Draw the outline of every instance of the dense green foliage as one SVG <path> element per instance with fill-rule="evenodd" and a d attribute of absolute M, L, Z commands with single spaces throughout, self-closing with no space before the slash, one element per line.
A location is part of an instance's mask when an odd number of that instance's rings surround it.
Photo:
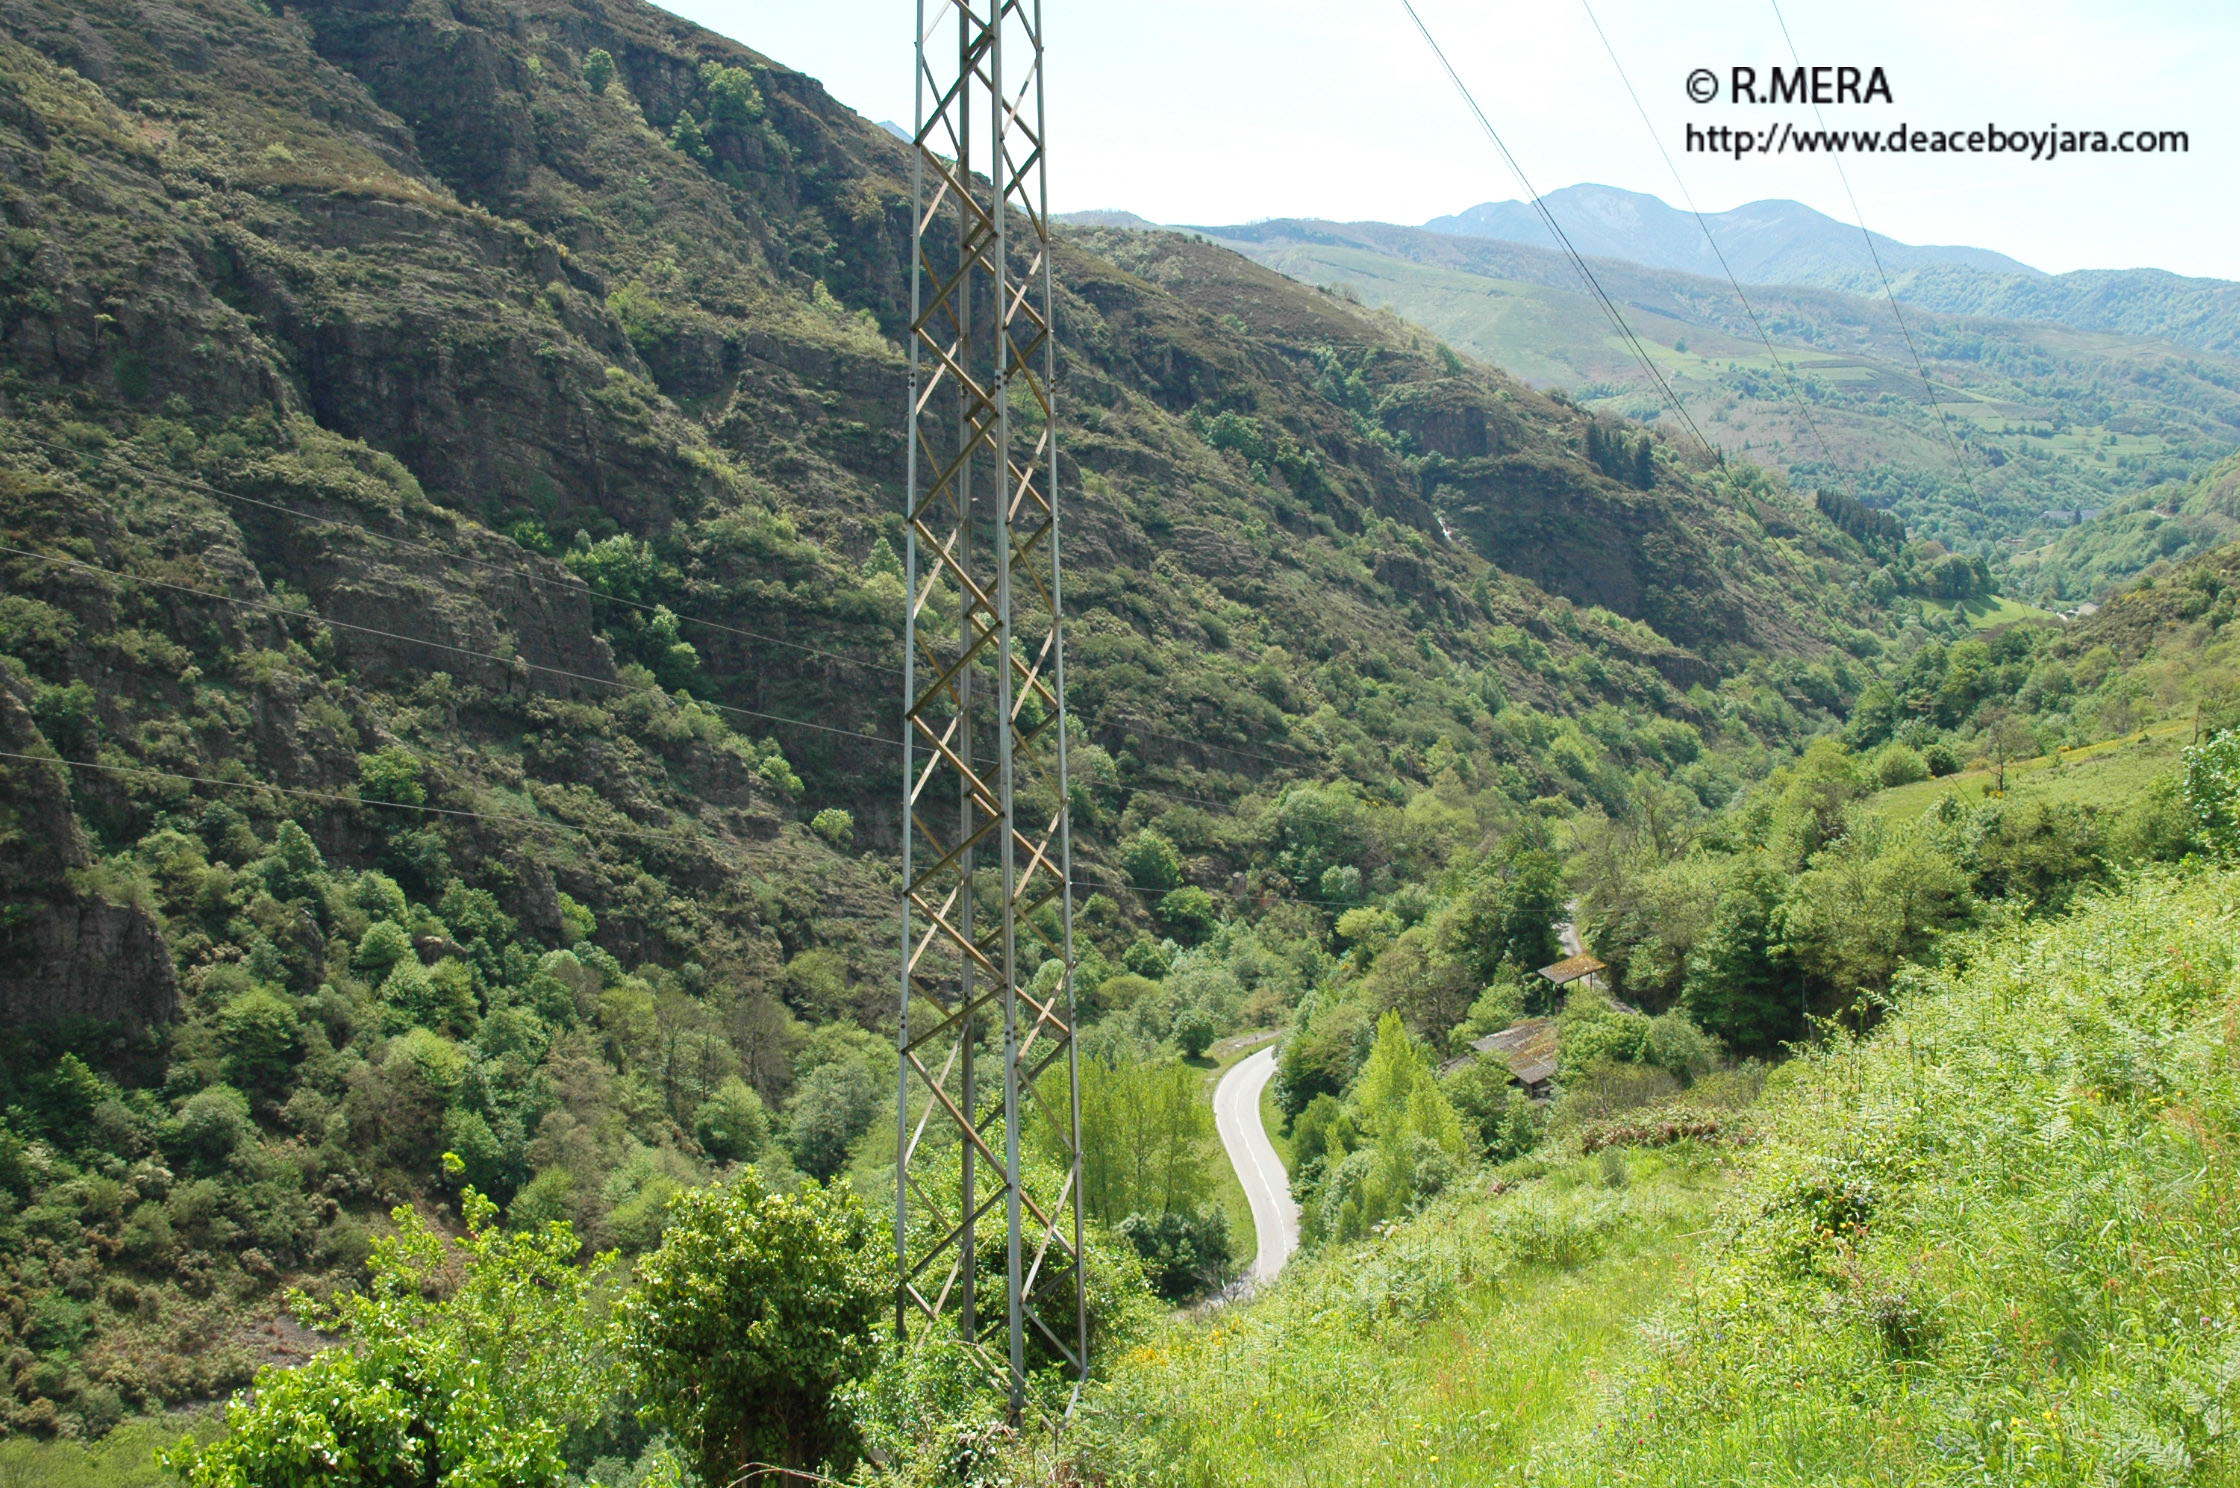
<path fill-rule="evenodd" d="M 725 1184 L 690 1191 L 678 1198 L 661 1246 L 640 1264 L 637 1283 L 617 1306 L 621 1359 L 652 1414 L 684 1444 L 689 1464 L 703 1483 L 726 1483 L 757 1466 L 812 1467 L 842 1455 L 849 1436 L 845 1418 L 835 1412 L 834 1395 L 870 1371 L 877 1346 L 874 1329 L 891 1295 L 891 1261 L 879 1255 L 869 1216 L 851 1194 L 810 1185 L 792 1193 L 770 1192 L 750 1167 Z"/>
<path fill-rule="evenodd" d="M 565 1222 L 510 1233 L 496 1226 L 496 1207 L 470 1188 L 463 1197 L 467 1232 L 456 1255 L 410 1208 L 396 1211 L 396 1232 L 373 1242 L 369 1286 L 322 1308 L 306 1301 L 304 1322 L 347 1340 L 303 1365 L 260 1371 L 254 1395 L 229 1407 L 224 1435 L 208 1444 L 183 1443 L 167 1464 L 192 1488 L 298 1488 L 341 1482 L 371 1485 L 488 1484 L 495 1488 L 556 1488 L 566 1479 L 566 1448 L 599 1421 L 613 1365 L 591 1321 L 587 1272 L 576 1264 L 578 1244 Z"/>
<path fill-rule="evenodd" d="M 2230 986 L 2240 947 L 2230 872 L 2150 873 L 2048 924 L 2013 924 L 1968 939 L 1946 970 L 1903 977 L 1887 1020 L 1863 1039 L 1836 1033 L 1782 1072 L 1746 1118 L 1758 1137 L 1737 1159 L 1706 1143 L 1718 1121 L 1636 1121 L 1596 1155 L 1519 1163 L 1455 1191 L 1385 1236 L 1309 1259 L 1251 1308 L 1150 1334 L 1100 1391 L 1073 1468 L 1117 1482 L 1673 1483 L 2228 1481 L 2235 1385 L 2225 1357 L 2238 1276 L 2225 1240 L 2235 1138 Z"/>

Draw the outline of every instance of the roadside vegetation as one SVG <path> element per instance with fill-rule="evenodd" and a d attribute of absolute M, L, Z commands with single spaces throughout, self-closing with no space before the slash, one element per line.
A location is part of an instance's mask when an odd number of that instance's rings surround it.
<path fill-rule="evenodd" d="M 2235 1468 L 2230 1351 L 2240 1267 L 2224 1237 L 2237 1184 L 2233 974 L 2240 965 L 2240 874 L 2199 868 L 2146 870 L 2048 922 L 2012 921 L 1952 941 L 1944 968 L 1905 974 L 1864 1036 L 1831 1024 L 1806 1054 L 1783 1065 L 1744 1118 L 1748 1141 L 1661 1140 L 1646 1129 L 1586 1156 L 1573 1144 L 1487 1171 L 1377 1237 L 1316 1255 L 1249 1308 L 1147 1334 L 1099 1394 L 1078 1448 L 1087 1468 L 1125 1483 L 1428 1483 L 2228 1482 Z"/>

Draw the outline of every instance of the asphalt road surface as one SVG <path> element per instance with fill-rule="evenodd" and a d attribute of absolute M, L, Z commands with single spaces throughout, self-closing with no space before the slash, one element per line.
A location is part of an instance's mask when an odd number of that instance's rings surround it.
<path fill-rule="evenodd" d="M 1276 1071 L 1275 1049 L 1272 1045 L 1239 1061 L 1221 1078 L 1214 1095 L 1217 1130 L 1247 1196 L 1258 1237 L 1257 1252 L 1248 1278 L 1255 1287 L 1275 1278 L 1298 1245 L 1298 1209 L 1289 1192 L 1288 1176 L 1261 1123 L 1259 1105 L 1262 1091 Z"/>

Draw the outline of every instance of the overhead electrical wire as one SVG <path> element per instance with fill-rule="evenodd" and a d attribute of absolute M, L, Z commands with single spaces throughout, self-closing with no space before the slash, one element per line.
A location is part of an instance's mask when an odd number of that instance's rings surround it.
<path fill-rule="evenodd" d="M 631 837 L 684 844 L 703 839 L 675 828 L 590 828 L 563 821 L 508 813 L 494 813 L 416 803 L 389 801 L 260 781 L 240 781 L 145 765 L 69 759 L 63 756 L 0 750 L 0 758 L 106 773 L 146 775 L 210 787 L 256 791 L 338 805 L 410 811 L 423 814 L 504 823 L 526 827 L 571 832 L 589 838 Z"/>
<path fill-rule="evenodd" d="M 595 686 L 630 692 L 637 690 L 630 683 L 531 662 L 518 655 L 508 656 L 336 619 L 313 612 L 123 572 L 95 564 L 0 544 L 0 553 L 109 577 L 145 587 L 158 588 L 244 609 L 360 633 L 511 667 L 517 667 Z M 891 744 L 896 742 L 880 735 L 703 700 L 701 705 L 723 713 L 865 741 Z"/>
<path fill-rule="evenodd" d="M 410 550 L 435 555 L 516 578 L 526 584 L 650 614 L 664 607 L 612 595 L 578 579 L 567 582 L 541 576 L 521 566 L 481 558 L 447 546 L 377 531 L 361 522 L 313 512 L 224 489 L 198 479 L 140 463 L 112 452 L 109 458 L 144 477 L 174 483 L 217 498 L 309 522 L 349 528 L 375 540 Z M 900 669 L 779 637 L 747 630 L 701 616 L 670 610 L 678 621 L 738 637 L 768 643 L 830 660 L 899 676 Z M 75 456 L 82 452 L 30 436 L 18 436 L 21 441 L 59 454 Z"/>
<path fill-rule="evenodd" d="M 750 640 L 760 641 L 890 676 L 900 677 L 901 669 L 727 624 L 703 616 L 611 595 L 579 580 L 564 582 L 539 575 L 526 568 L 477 557 L 450 547 L 379 531 L 361 522 L 314 512 L 234 492 L 174 471 L 160 469 L 112 453 L 110 459 L 145 478 L 173 483 L 218 498 L 311 523 L 347 528 L 372 540 L 469 564 L 517 579 L 526 584 L 650 614 L 665 608 L 677 621 Z M 1135 725 L 1126 725 L 1128 732 L 1193 747 L 1211 749 L 1281 767 L 1287 763 L 1273 756 L 1215 741 L 1173 735 Z M 72 457 L 82 452 L 30 436 L 17 436 L 20 442 Z M 1322 763 L 1318 756 L 1265 742 L 1259 747 L 1289 754 L 1302 763 Z"/>
<path fill-rule="evenodd" d="M 314 612 L 127 573 L 81 561 L 0 543 L 0 553 L 98 575 L 130 584 L 162 589 L 255 612 L 366 634 L 397 642 L 418 645 L 510 668 L 516 667 L 628 693 L 637 690 L 627 682 L 529 662 L 518 655 L 508 656 L 339 620 Z M 700 699 L 701 705 L 719 712 L 898 749 L 903 741 L 888 735 L 870 733 Z M 1233 805 L 1144 785 L 1123 785 L 1120 789 L 1187 804 L 1229 811 Z M 982 758 L 975 762 L 990 765 L 995 761 Z"/>
<path fill-rule="evenodd" d="M 1908 325 L 1900 309 L 1873 234 L 1868 227 L 1838 150 L 1828 155 L 1841 181 L 1884 291 L 1889 306 L 1951 453 L 1958 473 L 1974 494 L 1974 475 L 1935 390 Z M 1778 0 L 1768 0 L 1796 66 L 1804 66 Z M 1818 103 L 1812 104 L 1816 118 L 1826 132 L 1826 121 Z"/>
<path fill-rule="evenodd" d="M 1524 190 L 1531 205 L 1588 286 L 1589 291 L 1686 428 L 1713 461 L 1723 463 L 1722 453 L 1705 437 L 1593 271 L 1554 216 L 1410 0 L 1400 0 L 1405 11 L 1486 136 L 1492 142 Z"/>
<path fill-rule="evenodd" d="M 1804 421 L 1832 470 L 1839 463 L 1813 415 L 1800 375 L 1780 356 L 1754 304 L 1745 292 L 1663 140 L 1589 0 L 1580 0 L 1581 7 L 1587 16 L 1683 198 L 1773 363 L 1782 371 Z"/>
<path fill-rule="evenodd" d="M 135 774 L 217 788 L 260 792 L 326 804 L 401 811 L 571 833 L 587 839 L 637 838 L 683 845 L 706 841 L 706 836 L 677 829 L 593 827 L 538 817 L 366 798 L 345 793 L 279 785 L 271 782 L 233 780 L 154 766 L 73 759 L 0 748 L 0 759 L 110 774 Z M 1163 895 L 1168 889 L 1115 878 L 1107 880 L 1072 879 L 1067 887 L 1077 890 L 1125 889 L 1149 896 Z M 1253 897 L 1331 908 L 1358 908 L 1359 900 L 1333 900 L 1263 891 Z"/>

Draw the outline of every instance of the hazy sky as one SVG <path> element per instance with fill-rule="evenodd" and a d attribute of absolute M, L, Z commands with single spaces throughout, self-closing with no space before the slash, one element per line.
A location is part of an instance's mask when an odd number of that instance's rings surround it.
<path fill-rule="evenodd" d="M 2049 270 L 2147 265 L 2240 280 L 2240 6 L 2225 0 L 1785 0 L 1789 26 L 1805 62 L 1885 68 L 1895 103 L 1825 108 L 1830 126 L 2157 129 L 2189 130 L 2191 153 L 2156 157 L 1846 157 L 1867 225 L 1906 242 L 1988 246 Z M 1522 191 L 1469 119 L 1395 0 L 1046 0 L 1053 207 L 1129 209 L 1159 221 L 1213 225 L 1292 215 L 1412 223 Z M 1679 200 L 1679 192 L 1588 18 L 1591 3 L 1699 206 L 1708 212 L 1767 197 L 1793 197 L 1848 222 L 1852 212 L 1827 157 L 1728 158 L 1682 152 L 1684 125 L 1814 124 L 1809 106 L 1694 105 L 1684 92 L 1691 69 L 1790 63 L 1770 0 L 1418 0 L 1418 7 L 1539 189 L 1592 180 Z M 912 123 L 909 0 L 672 0 L 670 8 L 821 79 L 838 98 L 871 118 Z"/>

